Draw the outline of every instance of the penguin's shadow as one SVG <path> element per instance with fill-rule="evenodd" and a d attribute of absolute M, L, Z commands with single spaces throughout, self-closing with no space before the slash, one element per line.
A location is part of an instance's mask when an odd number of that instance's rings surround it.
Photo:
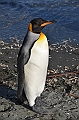
<path fill-rule="evenodd" d="M 16 95 L 17 91 L 13 89 L 12 88 L 5 85 L 0 85 L 0 97 L 5 98 L 7 100 L 9 100 L 17 105 L 18 105 L 19 105 L 17 101 L 17 99 Z M 42 101 L 41 96 L 39 99 L 39 96 L 36 100 L 36 105 L 34 106 L 34 110 L 33 108 L 29 106 L 27 99 L 25 100 L 27 101 L 22 104 L 21 105 L 27 109 L 39 114 L 45 114 L 48 112 L 44 110 L 46 108 L 42 109 L 44 108 L 41 106 L 46 106 L 46 105 L 45 101 Z M 19 106 L 17 106 L 17 107 L 18 107 Z"/>
<path fill-rule="evenodd" d="M 16 103 L 17 98 L 16 97 L 16 90 L 12 89 L 12 88 L 5 85 L 0 85 L 0 97 L 5 98 L 7 100 L 9 100 L 15 103 Z"/>
<path fill-rule="evenodd" d="M 19 105 L 17 101 L 17 96 L 16 98 L 17 94 L 16 96 L 17 91 L 13 89 L 12 88 L 5 85 L 0 85 L 0 97 L 5 98 L 7 100 L 9 100 L 17 105 Z M 22 106 L 30 110 L 31 110 L 31 109 L 28 104 L 29 103 L 25 104 L 22 104 Z"/>

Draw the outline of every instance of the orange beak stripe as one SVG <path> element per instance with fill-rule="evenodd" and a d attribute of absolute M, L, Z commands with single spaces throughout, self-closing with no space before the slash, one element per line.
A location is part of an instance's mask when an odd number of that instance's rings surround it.
<path fill-rule="evenodd" d="M 49 24 L 52 24 L 52 22 L 48 22 L 50 21 L 46 22 L 42 24 L 41 25 L 41 26 L 45 26 Z"/>

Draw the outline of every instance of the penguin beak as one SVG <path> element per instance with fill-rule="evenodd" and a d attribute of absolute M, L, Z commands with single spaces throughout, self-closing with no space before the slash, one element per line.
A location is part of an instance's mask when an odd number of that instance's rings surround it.
<path fill-rule="evenodd" d="M 58 21 L 54 20 L 51 20 L 53 21 L 46 21 L 45 23 L 41 24 L 42 27 L 47 26 L 45 25 L 51 24 Z"/>

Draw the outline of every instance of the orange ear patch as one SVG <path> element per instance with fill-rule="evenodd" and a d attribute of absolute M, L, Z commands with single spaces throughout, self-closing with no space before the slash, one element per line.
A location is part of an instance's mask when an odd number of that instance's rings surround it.
<path fill-rule="evenodd" d="M 30 23 L 28 27 L 31 32 L 32 32 L 32 24 Z"/>

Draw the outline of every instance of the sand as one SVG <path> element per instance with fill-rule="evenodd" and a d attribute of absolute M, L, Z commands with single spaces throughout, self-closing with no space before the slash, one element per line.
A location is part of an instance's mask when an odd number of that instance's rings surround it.
<path fill-rule="evenodd" d="M 77 44 L 72 45 L 71 43 L 68 43 L 68 41 L 64 41 L 59 44 L 60 43 L 55 44 L 51 44 L 49 47 L 50 49 L 49 64 L 46 82 L 45 88 L 41 96 L 36 99 L 36 106 L 35 106 L 38 113 L 34 112 L 33 111 L 29 109 L 27 100 L 25 101 L 23 105 L 17 105 L 16 103 L 17 99 L 16 95 L 17 85 L 17 57 L 19 49 L 21 45 L 18 40 L 14 38 L 10 43 L 3 42 L 1 39 L 0 44 L 0 120 L 79 120 L 79 45 Z M 45 110 L 45 114 L 41 111 Z M 39 114 L 39 112 L 40 110 L 41 112 L 41 114 Z M 72 74 L 69 73 L 71 72 Z M 75 71 L 75 75 L 74 73 Z"/>

